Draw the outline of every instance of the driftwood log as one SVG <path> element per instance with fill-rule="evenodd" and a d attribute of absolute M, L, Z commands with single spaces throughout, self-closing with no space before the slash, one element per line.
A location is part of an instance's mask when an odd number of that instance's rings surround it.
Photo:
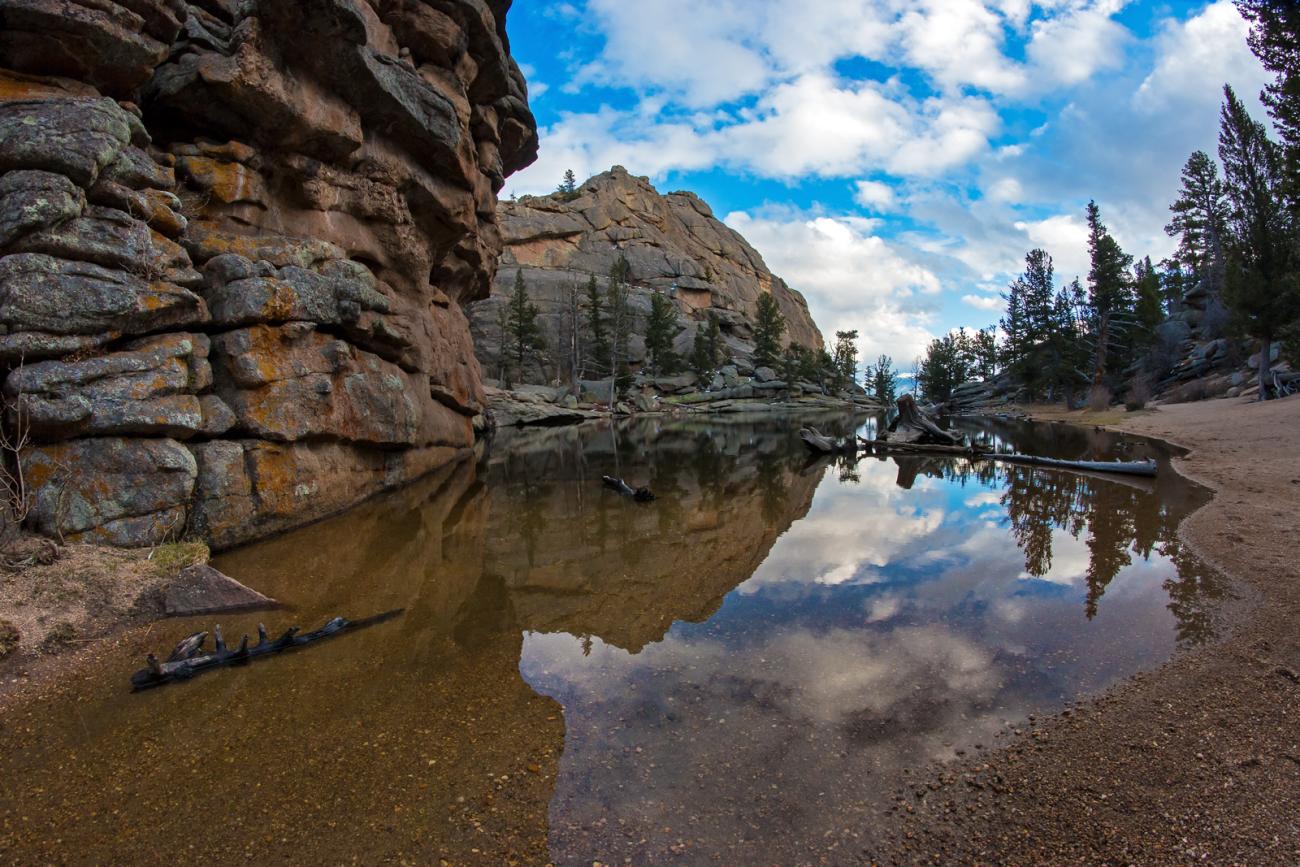
<path fill-rule="evenodd" d="M 840 454 L 853 453 L 857 451 L 857 440 L 852 436 L 842 441 L 824 435 L 817 429 L 813 427 L 800 428 L 799 435 L 810 451 L 819 454 Z"/>
<path fill-rule="evenodd" d="M 1135 461 L 1073 461 L 1018 454 L 987 453 L 984 458 L 1009 463 L 1091 472 L 1116 473 L 1149 477 L 1155 477 L 1157 473 L 1157 464 L 1155 460 Z"/>
<path fill-rule="evenodd" d="M 655 494 L 647 487 L 633 488 L 622 479 L 606 475 L 601 477 L 605 486 L 633 499 L 637 502 L 650 502 L 655 500 Z"/>
<path fill-rule="evenodd" d="M 963 441 L 961 437 L 939 427 L 937 423 L 923 412 L 911 395 L 903 395 L 897 399 L 897 416 L 890 424 L 887 431 L 882 431 L 879 438 L 891 442 L 936 444 L 934 445 L 961 445 Z"/>
<path fill-rule="evenodd" d="M 131 678 L 134 692 L 188 679 L 203 672 L 222 666 L 244 664 L 256 658 L 299 648 L 324 639 L 387 621 L 401 614 L 403 608 L 356 621 L 336 616 L 318 629 L 299 635 L 297 627 L 290 627 L 278 638 L 270 640 L 262 623 L 258 625 L 259 642 L 255 645 L 249 646 L 249 635 L 244 635 L 237 649 L 231 650 L 225 645 L 219 624 L 214 630 L 214 650 L 210 654 L 202 651 L 209 633 L 203 632 L 192 634 L 178 643 L 167 660 L 161 664 L 153 654 L 147 655 L 147 667 L 136 672 Z"/>

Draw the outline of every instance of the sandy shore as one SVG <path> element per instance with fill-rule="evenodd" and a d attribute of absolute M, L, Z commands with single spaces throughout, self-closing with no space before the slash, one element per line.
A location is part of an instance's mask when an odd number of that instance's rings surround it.
<path fill-rule="evenodd" d="M 1191 450 L 1176 464 L 1180 472 L 1216 491 L 1214 501 L 1181 525 L 1181 536 L 1201 558 L 1234 580 L 1240 601 L 1230 607 L 1223 641 L 1178 654 L 1161 669 L 1136 677 L 1103 696 L 1048 719 L 1033 720 L 1003 749 L 981 762 L 944 768 L 924 784 L 900 793 L 897 830 L 887 851 L 874 853 L 881 861 L 953 863 L 1155 863 L 1300 864 L 1300 554 L 1300 397 L 1263 404 L 1229 399 L 1169 406 L 1120 420 L 1121 429 L 1168 440 Z"/>

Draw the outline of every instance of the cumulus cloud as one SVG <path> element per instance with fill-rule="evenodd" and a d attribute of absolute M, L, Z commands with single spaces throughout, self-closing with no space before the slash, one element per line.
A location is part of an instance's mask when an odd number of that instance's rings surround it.
<path fill-rule="evenodd" d="M 811 217 L 788 213 L 756 214 L 737 212 L 727 215 L 724 222 L 747 238 L 763 255 L 768 266 L 806 296 L 814 318 L 827 335 L 837 330 L 858 330 L 860 356 L 868 359 L 885 352 L 900 361 L 914 358 L 932 338 L 928 325 L 933 320 L 934 296 L 942 288 L 939 280 L 930 270 L 910 260 L 885 239 L 873 233 L 873 221 L 849 217 Z"/>
<path fill-rule="evenodd" d="M 1153 69 L 1142 82 L 1135 95 L 1135 102 L 1140 109 L 1149 112 L 1162 112 L 1175 102 L 1182 109 L 1194 103 L 1199 111 L 1213 111 L 1221 96 L 1222 84 L 1231 82 L 1247 99 L 1258 92 L 1268 80 L 1268 75 L 1247 47 L 1248 25 L 1230 0 L 1219 0 L 1205 8 L 1201 13 L 1182 22 L 1167 21 L 1157 42 L 1158 57 Z"/>
<path fill-rule="evenodd" d="M 1087 275 L 1082 207 L 1097 198 L 1109 227 L 1127 251 L 1159 260 L 1174 244 L 1162 231 L 1181 165 L 1192 149 L 1214 149 L 1221 84 L 1227 80 L 1250 99 L 1268 78 L 1245 44 L 1246 25 L 1230 0 L 1161 11 L 1143 36 L 1130 32 L 1117 17 L 1127 0 L 826 0 L 801 6 L 780 0 L 722 0 L 702 6 L 682 0 L 587 0 L 580 19 L 598 47 L 581 62 L 572 89 L 594 85 L 627 89 L 609 105 L 553 116 L 544 125 L 539 163 L 508 181 L 507 193 L 549 192 L 567 168 L 585 177 L 618 163 L 658 181 L 671 174 L 722 170 L 740 178 L 782 181 L 795 208 L 824 213 L 811 191 L 816 180 L 848 179 L 850 193 L 835 205 L 839 216 L 777 218 L 742 212 L 751 221 L 742 229 L 777 272 L 808 293 L 824 333 L 848 326 L 870 335 L 862 347 L 910 358 L 935 334 L 961 323 L 951 316 L 996 313 L 995 290 L 1020 270 L 1026 249 L 1041 245 L 1054 256 L 1060 279 Z M 854 207 L 889 222 L 870 229 L 845 212 Z M 851 270 L 813 262 L 814 250 L 853 263 Z M 941 283 L 952 291 L 946 307 L 931 296 Z"/>
<path fill-rule="evenodd" d="M 963 303 L 967 304 L 977 309 L 987 311 L 1001 311 L 1006 304 L 999 294 L 993 296 L 983 295 L 967 294 L 962 296 Z"/>

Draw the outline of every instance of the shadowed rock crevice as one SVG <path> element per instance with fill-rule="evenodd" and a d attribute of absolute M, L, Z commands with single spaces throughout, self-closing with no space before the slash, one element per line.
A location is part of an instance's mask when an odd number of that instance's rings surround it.
<path fill-rule="evenodd" d="M 0 0 L 0 369 L 9 425 L 30 424 L 36 444 L 23 456 L 37 501 L 30 522 L 40 533 L 145 546 L 189 531 L 222 548 L 315 519 L 407 481 L 470 449 L 485 396 L 463 305 L 489 294 L 501 245 L 495 198 L 509 174 L 534 161 L 538 142 L 524 82 L 505 37 L 506 3 L 481 0 L 308 0 L 298 3 L 244 2 Z"/>

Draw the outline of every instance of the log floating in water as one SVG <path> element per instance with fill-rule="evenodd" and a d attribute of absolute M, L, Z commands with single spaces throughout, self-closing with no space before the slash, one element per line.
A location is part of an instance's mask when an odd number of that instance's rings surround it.
<path fill-rule="evenodd" d="M 1073 461 L 1018 454 L 987 453 L 981 457 L 1004 462 L 1061 469 L 1124 474 L 1151 477 L 1157 476 L 1157 464 L 1155 460 L 1137 461 Z"/>
<path fill-rule="evenodd" d="M 633 488 L 620 478 L 609 476 L 602 476 L 603 483 L 608 487 L 638 502 L 649 502 L 655 499 L 653 492 L 647 487 Z"/>
<path fill-rule="evenodd" d="M 166 662 L 160 663 L 152 653 L 146 657 L 146 667 L 132 675 L 131 682 L 135 692 L 190 678 L 197 674 L 222 666 L 240 664 L 265 655 L 296 649 L 320 640 L 387 621 L 403 613 L 403 608 L 355 621 L 340 617 L 335 617 L 316 630 L 300 635 L 296 626 L 288 628 L 278 639 L 270 640 L 262 623 L 258 625 L 259 642 L 255 645 L 249 646 L 249 636 L 244 635 L 238 648 L 232 651 L 226 645 L 219 625 L 214 628 L 214 652 L 202 653 L 208 632 L 199 632 L 187 637 L 177 644 Z"/>

